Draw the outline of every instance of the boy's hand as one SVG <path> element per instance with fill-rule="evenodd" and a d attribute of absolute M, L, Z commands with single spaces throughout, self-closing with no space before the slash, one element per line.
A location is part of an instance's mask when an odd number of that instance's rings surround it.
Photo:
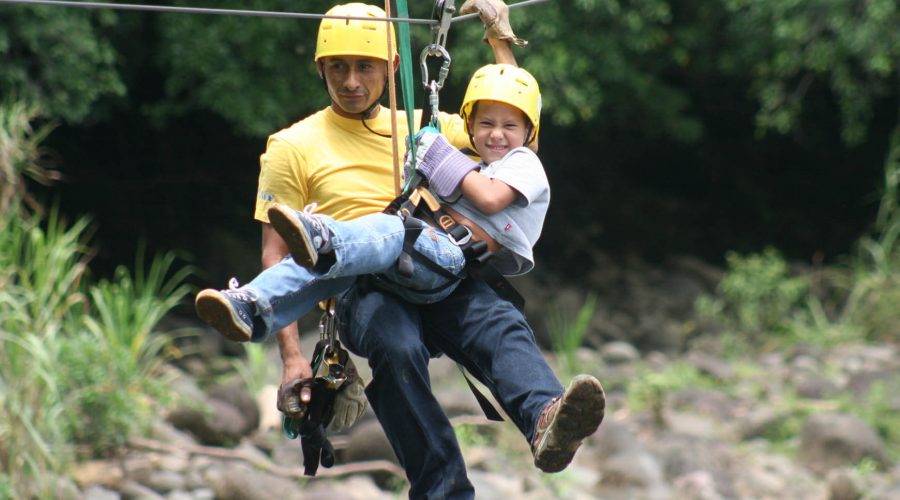
<path fill-rule="evenodd" d="M 501 0 L 466 0 L 460 10 L 460 14 L 478 13 L 485 27 L 485 39 L 491 38 L 500 40 L 504 40 L 519 46 L 527 45 L 527 41 L 519 38 L 515 35 L 509 23 L 508 16 L 508 6 Z"/>
<path fill-rule="evenodd" d="M 431 189 L 442 198 L 449 198 L 455 192 L 465 176 L 471 171 L 479 168 L 478 164 L 473 161 L 449 144 L 445 138 L 434 127 L 425 127 L 416 135 L 417 147 L 416 155 L 417 161 L 417 171 L 427 178 Z"/>

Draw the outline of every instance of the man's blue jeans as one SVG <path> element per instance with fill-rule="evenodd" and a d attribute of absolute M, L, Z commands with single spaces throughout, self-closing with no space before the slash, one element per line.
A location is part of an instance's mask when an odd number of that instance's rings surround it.
<path fill-rule="evenodd" d="M 351 286 L 359 275 L 379 273 L 379 284 L 408 301 L 421 304 L 441 300 L 452 292 L 456 285 L 448 278 L 430 270 L 418 261 L 414 261 L 413 275 L 409 277 L 400 274 L 396 263 L 402 249 L 406 232 L 402 220 L 398 216 L 376 213 L 348 221 L 337 222 L 328 217 L 319 215 L 332 232 L 331 242 L 334 249 L 334 259 L 320 264 L 310 270 L 297 265 L 290 257 L 265 270 L 242 288 L 254 297 L 257 311 L 266 325 L 266 333 L 253 335 L 252 341 L 261 342 L 305 314 L 320 301 L 339 295 Z M 452 243 L 446 234 L 422 223 L 423 228 L 413 247 L 431 260 L 454 275 L 461 275 L 465 264 L 463 253 L 458 246 Z"/>
<path fill-rule="evenodd" d="M 410 498 L 447 499 L 468 499 L 474 497 L 474 490 L 466 475 L 465 464 L 450 422 L 432 393 L 428 370 L 429 359 L 441 353 L 460 363 L 490 390 L 500 405 L 530 443 L 539 413 L 550 400 L 562 394 L 563 388 L 546 362 L 523 315 L 510 303 L 503 300 L 482 280 L 466 279 L 445 299 L 439 303 L 417 306 L 385 293 L 362 286 L 355 286 L 340 298 L 338 306 L 338 326 L 343 343 L 352 352 L 368 359 L 373 378 L 365 393 L 411 483 Z"/>

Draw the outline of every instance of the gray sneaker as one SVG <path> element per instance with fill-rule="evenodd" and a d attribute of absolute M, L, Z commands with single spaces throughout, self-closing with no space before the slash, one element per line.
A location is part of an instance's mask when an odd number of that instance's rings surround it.
<path fill-rule="evenodd" d="M 301 213 L 284 205 L 275 204 L 267 210 L 269 220 L 273 227 L 286 243 L 293 259 L 297 264 L 308 269 L 314 267 L 318 261 L 319 255 L 333 251 L 330 240 L 331 232 L 319 217 L 311 213 L 316 205 L 308 205 Z"/>
<path fill-rule="evenodd" d="M 226 290 L 205 289 L 198 293 L 195 300 L 195 308 L 198 315 L 202 320 L 213 327 L 228 339 L 237 342 L 248 342 L 252 337 L 254 326 L 254 318 L 255 308 L 252 297 L 245 292 L 239 290 L 234 288 Z"/>
<path fill-rule="evenodd" d="M 539 417 L 532 442 L 532 450 L 535 466 L 545 472 L 558 472 L 564 470 L 572 460 L 583 439 L 594 433 L 602 421 L 605 409 L 605 395 L 601 384 L 595 377 L 581 374 L 573 379 L 561 397 L 555 398 L 544 408 Z"/>

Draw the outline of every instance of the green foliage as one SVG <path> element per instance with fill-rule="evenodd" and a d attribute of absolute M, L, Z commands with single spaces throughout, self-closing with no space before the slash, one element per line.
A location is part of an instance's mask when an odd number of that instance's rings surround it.
<path fill-rule="evenodd" d="M 174 116 L 196 109 L 208 110 L 226 119 L 239 132 L 251 135 L 264 136 L 313 110 L 324 106 L 329 101 L 313 64 L 318 21 L 227 16 L 201 16 L 171 15 L 157 25 L 160 45 L 155 57 L 165 75 L 164 90 L 167 98 L 151 107 L 151 114 L 158 118 Z M 320 0 L 299 3 L 286 0 L 226 0 L 215 7 L 254 10 L 324 12 L 334 3 Z M 189 1 L 177 1 L 175 5 L 194 5 Z"/>
<path fill-rule="evenodd" d="M 825 84 L 836 99 L 843 119 L 842 137 L 849 145 L 864 142 L 876 99 L 897 92 L 897 73 L 900 68 L 900 11 L 896 0 L 876 0 L 865 2 L 849 0 L 822 0 L 810 2 L 771 0 L 766 1 L 724 0 L 729 19 L 728 28 L 731 49 L 722 56 L 722 67 L 731 74 L 752 77 L 754 93 L 760 104 L 756 122 L 761 130 L 772 129 L 785 134 L 797 127 L 808 91 L 817 81 Z"/>
<path fill-rule="evenodd" d="M 166 397 L 163 380 L 154 373 L 166 340 L 153 332 L 160 319 L 187 294 L 188 288 L 182 284 L 189 270 L 170 271 L 174 258 L 169 254 L 155 258 L 145 273 L 141 251 L 134 277 L 121 268 L 112 282 L 105 281 L 93 286 L 86 280 L 89 254 L 86 218 L 69 225 L 53 209 L 43 218 L 17 204 L 0 213 L 0 490 L 15 498 L 34 496 L 50 498 L 53 475 L 63 471 L 71 461 L 77 446 L 85 446 L 98 455 L 120 445 L 156 412 L 154 406 Z M 29 159 L 36 141 L 17 145 Z"/>
<path fill-rule="evenodd" d="M 570 320 L 566 312 L 561 309 L 558 304 L 549 309 L 547 323 L 553 349 L 561 361 L 563 372 L 572 375 L 580 372 L 577 360 L 577 351 L 582 345 L 595 312 L 597 296 L 592 292 L 587 295 L 574 320 Z"/>
<path fill-rule="evenodd" d="M 253 343 L 243 343 L 246 355 L 245 359 L 233 361 L 233 366 L 235 370 L 247 389 L 252 394 L 257 394 L 261 391 L 262 387 L 274 379 L 277 381 L 276 366 L 269 362 L 265 344 Z"/>
<path fill-rule="evenodd" d="M 879 209 L 872 233 L 860 239 L 857 254 L 843 283 L 849 293 L 839 321 L 858 325 L 866 337 L 895 339 L 900 336 L 899 315 L 896 305 L 900 299 L 900 188 L 900 125 L 894 131 L 884 169 L 884 186 Z"/>
<path fill-rule="evenodd" d="M 843 118 L 843 139 L 852 145 L 864 141 L 876 100 L 896 94 L 900 41 L 900 14 L 895 0 L 877 0 L 861 3 L 850 0 L 675 2 L 664 0 L 579 0 L 543 3 L 510 10 L 510 23 L 531 45 L 516 51 L 521 63 L 537 76 L 543 90 L 545 116 L 560 126 L 591 123 L 610 130 L 625 128 L 697 142 L 704 132 L 697 114 L 697 98 L 722 81 L 749 82 L 758 104 L 758 129 L 785 133 L 797 129 L 810 89 L 819 83 L 830 91 Z M 78 123 L 100 109 L 102 98 L 130 94 L 138 111 L 159 122 L 201 110 L 223 117 L 238 133 L 263 136 L 328 102 L 312 61 L 318 24 L 317 20 L 122 12 L 34 6 L 4 6 L 0 13 L 0 87 L 7 94 L 39 102 L 51 116 Z M 453 24 L 447 44 L 454 60 L 442 107 L 453 110 L 472 71 L 492 57 L 486 44 L 472 43 L 481 38 L 483 28 L 477 20 Z M 299 4 L 286 0 L 223 0 L 216 8 L 322 13 L 334 2 L 312 0 Z M 411 25 L 413 61 L 431 36 L 426 26 Z M 414 2 L 410 7 L 412 17 L 431 17 L 431 4 Z M 173 5 L 193 5 L 189 0 L 177 0 Z M 414 88 L 421 107 L 422 91 Z"/>
<path fill-rule="evenodd" d="M 666 366 L 663 371 L 656 371 L 646 368 L 642 369 L 640 373 L 629 381 L 626 391 L 628 408 L 634 411 L 650 411 L 656 424 L 662 426 L 664 422 L 663 410 L 667 396 L 680 390 L 692 388 L 704 388 L 714 386 L 712 380 L 702 374 L 693 366 L 685 362 L 677 362 Z"/>
<path fill-rule="evenodd" d="M 736 253 L 730 253 L 726 256 L 727 270 L 717 288 L 717 297 L 702 296 L 698 299 L 696 307 L 700 316 L 717 321 L 729 331 L 746 335 L 755 340 L 763 340 L 768 335 L 784 335 L 790 332 L 794 313 L 805 304 L 809 283 L 806 277 L 790 277 L 786 261 L 775 249 L 767 248 L 762 253 L 743 256 Z"/>
<path fill-rule="evenodd" d="M 4 60 L 0 68 L 0 88 L 4 98 L 11 98 L 37 103 L 49 116 L 77 123 L 90 116 L 101 97 L 123 95 L 126 90 L 116 69 L 117 55 L 107 33 L 116 23 L 116 14 L 103 10 L 65 9 L 56 7 L 3 5 L 0 9 L 0 59 Z"/>
<path fill-rule="evenodd" d="M 42 161 L 39 145 L 54 127 L 45 125 L 35 130 L 31 125 L 39 115 L 37 107 L 20 101 L 5 103 L 0 103 L 0 211 L 7 211 L 15 205 L 17 200 L 23 200 L 34 208 L 37 204 L 29 197 L 25 184 L 26 177 L 46 185 L 59 178 L 59 174 Z"/>
<path fill-rule="evenodd" d="M 62 359 L 67 360 L 61 367 L 63 392 L 70 395 L 67 414 L 70 435 L 75 443 L 91 446 L 92 453 L 100 454 L 122 445 L 133 432 L 143 429 L 153 415 L 153 402 L 167 399 L 164 381 L 154 375 L 164 358 L 169 339 L 155 332 L 154 328 L 164 316 L 188 294 L 190 288 L 183 283 L 192 270 L 186 266 L 170 274 L 174 256 L 170 253 L 156 257 L 145 274 L 143 252 L 139 250 L 133 278 L 125 267 L 119 267 L 112 282 L 105 280 L 90 288 L 91 308 L 81 319 L 85 328 L 67 337 L 62 344 Z"/>

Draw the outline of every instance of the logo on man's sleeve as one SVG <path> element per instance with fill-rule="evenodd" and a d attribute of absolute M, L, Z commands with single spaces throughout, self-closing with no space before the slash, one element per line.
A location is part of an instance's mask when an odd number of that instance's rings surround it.
<path fill-rule="evenodd" d="M 268 202 L 272 202 L 274 199 L 274 195 L 271 193 L 261 190 L 258 193 L 259 198 L 264 201 Z"/>

